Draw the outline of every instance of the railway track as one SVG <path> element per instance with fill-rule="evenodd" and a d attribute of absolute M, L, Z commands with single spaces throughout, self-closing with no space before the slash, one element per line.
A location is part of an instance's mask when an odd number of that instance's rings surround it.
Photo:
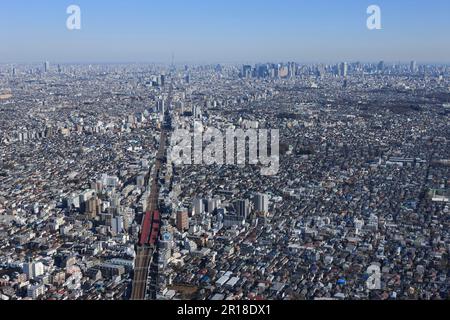
<path fill-rule="evenodd" d="M 132 283 L 131 300 L 145 300 L 147 295 L 147 289 L 149 278 L 153 276 L 150 271 L 154 258 L 157 254 L 157 244 L 152 246 L 146 245 L 142 246 L 137 243 L 133 282 Z M 164 123 L 161 130 L 160 140 L 160 144 L 157 155 L 155 165 L 155 169 L 151 177 L 151 190 L 147 202 L 147 211 L 153 212 L 159 210 L 158 205 L 160 190 L 159 183 L 160 175 L 160 171 L 165 162 L 166 150 L 166 146 L 168 135 L 168 129 L 166 125 L 166 122 L 169 117 L 170 120 L 170 111 L 166 111 L 164 118 Z M 171 85 L 168 97 L 168 106 L 170 106 L 172 101 L 172 83 Z M 153 286 L 155 286 L 155 282 L 153 281 Z M 157 275 L 153 275 L 155 278 Z"/>

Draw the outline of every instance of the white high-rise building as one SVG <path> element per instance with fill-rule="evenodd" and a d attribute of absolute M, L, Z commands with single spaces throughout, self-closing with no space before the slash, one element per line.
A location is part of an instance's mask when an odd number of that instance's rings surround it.
<path fill-rule="evenodd" d="M 347 77 L 348 71 L 348 66 L 347 62 L 342 62 L 339 66 L 339 75 L 343 77 Z"/>
<path fill-rule="evenodd" d="M 194 106 L 193 109 L 193 115 L 195 119 L 200 119 L 202 116 L 202 108 L 199 106 Z"/>
<path fill-rule="evenodd" d="M 164 99 L 159 99 L 156 104 L 156 111 L 162 114 L 166 113 L 165 112 L 165 103 Z"/>
<path fill-rule="evenodd" d="M 258 193 L 253 196 L 253 198 L 254 210 L 257 212 L 261 212 L 268 213 L 269 211 L 269 198 L 267 194 Z"/>
<path fill-rule="evenodd" d="M 203 199 L 199 198 L 195 198 L 193 202 L 193 215 L 203 214 L 205 210 Z"/>
<path fill-rule="evenodd" d="M 111 225 L 112 233 L 115 234 L 119 234 L 123 232 L 124 230 L 124 220 L 123 216 L 116 216 L 118 217 L 114 217 L 111 221 Z"/>
<path fill-rule="evenodd" d="M 212 213 L 217 208 L 218 204 L 218 200 L 216 199 L 206 199 L 204 202 L 205 211 L 208 213 Z"/>
<path fill-rule="evenodd" d="M 417 62 L 415 61 L 411 61 L 410 66 L 410 72 L 412 73 L 416 73 L 417 71 Z"/>
<path fill-rule="evenodd" d="M 43 263 L 39 262 L 35 263 L 31 262 L 29 263 L 25 263 L 23 266 L 23 270 L 26 275 L 27 273 L 28 279 L 33 279 L 40 276 L 44 274 L 44 267 Z"/>

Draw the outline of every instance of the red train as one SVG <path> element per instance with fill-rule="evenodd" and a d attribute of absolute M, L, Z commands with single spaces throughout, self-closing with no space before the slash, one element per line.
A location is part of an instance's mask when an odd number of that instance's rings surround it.
<path fill-rule="evenodd" d="M 145 214 L 144 219 L 142 223 L 141 235 L 140 236 L 139 245 L 143 246 L 147 244 L 148 245 L 155 245 L 158 239 L 160 228 L 160 215 L 159 211 L 154 211 L 153 213 L 147 212 Z"/>

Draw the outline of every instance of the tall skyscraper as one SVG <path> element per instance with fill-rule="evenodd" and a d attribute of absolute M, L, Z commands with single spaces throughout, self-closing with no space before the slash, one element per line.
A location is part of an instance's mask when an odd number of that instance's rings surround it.
<path fill-rule="evenodd" d="M 202 116 L 202 108 L 199 106 L 195 105 L 193 108 L 193 115 L 195 119 L 200 119 Z"/>
<path fill-rule="evenodd" d="M 157 110 L 156 111 L 161 113 L 162 114 L 166 113 L 165 112 L 165 103 L 164 99 L 159 99 L 157 102 L 157 107 L 156 105 Z"/>
<path fill-rule="evenodd" d="M 93 197 L 87 201 L 86 206 L 86 214 L 89 219 L 94 219 L 97 215 L 101 213 L 101 207 L 102 203 L 101 199 L 97 198 L 97 196 L 95 196 Z"/>
<path fill-rule="evenodd" d="M 124 228 L 124 220 L 123 216 L 116 216 L 118 217 L 114 217 L 111 221 L 111 230 L 113 233 L 114 234 L 119 234 L 123 232 Z"/>
<path fill-rule="evenodd" d="M 217 207 L 218 200 L 214 199 L 205 199 L 204 202 L 205 212 L 209 213 L 213 213 L 214 211 Z"/>
<path fill-rule="evenodd" d="M 267 194 L 258 193 L 254 195 L 252 201 L 253 199 L 254 210 L 257 212 L 262 212 L 267 213 L 269 210 L 269 198 Z"/>
<path fill-rule="evenodd" d="M 244 65 L 243 68 L 242 73 L 242 77 L 245 78 L 250 78 L 252 75 L 252 67 L 249 65 Z"/>
<path fill-rule="evenodd" d="M 205 210 L 204 205 L 203 199 L 199 198 L 195 198 L 193 202 L 193 215 L 198 215 L 204 213 Z"/>
<path fill-rule="evenodd" d="M 339 75 L 343 77 L 347 77 L 348 71 L 348 66 L 347 62 L 342 62 L 339 66 Z"/>
<path fill-rule="evenodd" d="M 291 78 L 296 76 L 296 71 L 297 67 L 295 62 L 289 62 L 288 66 L 289 68 L 289 77 L 291 77 Z"/>
<path fill-rule="evenodd" d="M 44 71 L 45 73 L 49 72 L 50 68 L 50 64 L 47 60 L 44 64 Z"/>
<path fill-rule="evenodd" d="M 241 198 L 240 200 L 236 200 L 233 204 L 235 210 L 238 217 L 242 217 L 246 219 L 250 213 L 250 203 L 248 199 L 242 200 Z"/>
<path fill-rule="evenodd" d="M 35 263 L 33 262 L 28 262 L 30 263 L 25 263 L 23 266 L 23 270 L 26 275 L 27 273 L 28 279 L 33 279 L 43 274 L 44 274 L 44 265 L 40 262 Z"/>
<path fill-rule="evenodd" d="M 183 210 L 184 211 L 178 211 L 176 217 L 176 221 L 177 229 L 181 232 L 183 232 L 189 229 L 189 219 L 188 212 Z"/>
<path fill-rule="evenodd" d="M 410 66 L 410 72 L 412 73 L 416 73 L 417 71 L 417 65 L 416 61 L 411 61 Z"/>

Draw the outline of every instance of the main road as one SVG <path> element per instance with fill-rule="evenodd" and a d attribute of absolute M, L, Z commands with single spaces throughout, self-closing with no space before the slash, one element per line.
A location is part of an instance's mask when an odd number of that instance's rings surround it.
<path fill-rule="evenodd" d="M 167 102 L 168 107 L 164 115 L 164 120 L 161 127 L 160 142 L 152 177 L 151 175 L 151 189 L 150 194 L 147 200 L 147 211 L 153 212 L 154 211 L 159 210 L 159 199 L 160 189 L 159 185 L 160 173 L 161 168 L 166 164 L 166 150 L 169 128 L 168 122 L 170 122 L 170 111 L 169 109 L 172 103 L 172 94 L 173 86 L 171 83 L 170 87 Z M 146 296 L 149 277 L 156 277 L 156 274 L 150 274 L 149 271 L 150 267 L 153 262 L 153 258 L 157 252 L 157 244 L 153 246 L 146 245 L 142 246 L 138 244 L 136 246 L 136 256 L 135 261 L 134 276 L 132 284 L 131 300 L 145 300 Z"/>

